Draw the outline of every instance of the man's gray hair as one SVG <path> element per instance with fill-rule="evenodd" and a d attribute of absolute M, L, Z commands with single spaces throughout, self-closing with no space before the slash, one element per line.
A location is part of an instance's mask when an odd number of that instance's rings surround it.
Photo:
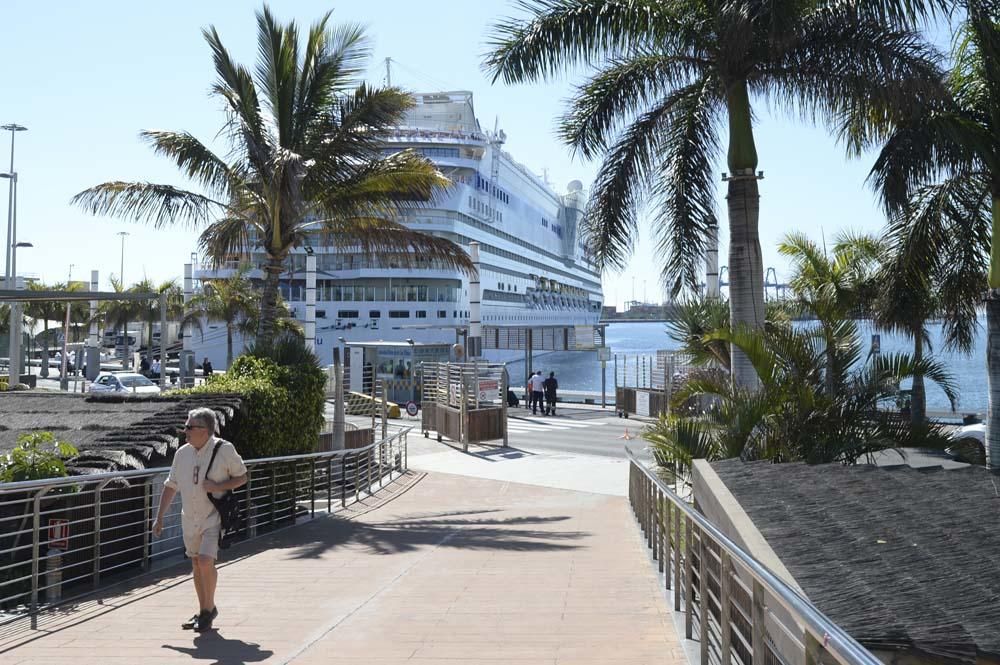
<path fill-rule="evenodd" d="M 211 409 L 204 407 L 200 407 L 188 411 L 189 420 L 196 421 L 207 428 L 210 434 L 217 434 L 217 420 L 215 412 Z"/>

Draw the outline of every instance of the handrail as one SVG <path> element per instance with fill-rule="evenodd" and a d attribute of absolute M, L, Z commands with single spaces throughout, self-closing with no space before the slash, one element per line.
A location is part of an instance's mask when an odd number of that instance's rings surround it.
<path fill-rule="evenodd" d="M 171 467 L 155 467 L 140 470 L 126 471 L 116 471 L 37 480 L 0 483 L 0 492 L 9 492 L 35 489 L 77 485 L 82 482 L 89 483 L 107 479 L 112 480 L 123 479 L 168 473 Z M 362 453 L 380 445 L 384 441 L 377 441 L 362 448 L 291 455 L 249 459 L 244 461 L 248 465 L 257 465 L 276 462 L 299 461 L 305 461 L 311 459 L 322 459 Z M 411 431 L 412 426 L 408 426 L 386 438 L 393 439 Z"/>
<path fill-rule="evenodd" d="M 158 467 L 143 470 L 112 472 L 0 484 L 0 626 L 29 614 L 34 628 L 38 612 L 48 605 L 84 594 L 104 584 L 173 560 L 182 552 L 179 502 L 174 501 L 165 517 L 162 537 L 153 539 L 150 530 L 169 467 Z M 380 488 L 407 473 L 407 425 L 362 448 L 262 458 L 247 460 L 247 483 L 235 491 L 242 515 L 236 534 L 247 539 L 327 513 L 376 494 Z"/>
<path fill-rule="evenodd" d="M 632 466 L 640 471 L 648 481 L 695 525 L 702 534 L 706 534 L 725 551 L 731 559 L 738 561 L 746 571 L 788 611 L 796 621 L 800 622 L 817 643 L 841 663 L 845 665 L 883 665 L 881 661 L 805 598 L 732 540 L 705 517 L 679 496 L 661 479 L 654 474 L 626 447 L 626 454 Z"/>

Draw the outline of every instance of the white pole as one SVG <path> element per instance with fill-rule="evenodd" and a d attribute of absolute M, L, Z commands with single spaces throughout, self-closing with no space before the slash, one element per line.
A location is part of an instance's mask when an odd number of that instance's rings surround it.
<path fill-rule="evenodd" d="M 316 308 L 316 273 L 317 265 L 316 256 L 309 253 L 306 257 L 306 311 L 304 328 L 305 330 L 305 342 L 308 349 L 315 352 Z"/>
<path fill-rule="evenodd" d="M 191 263 L 186 263 L 184 266 L 183 291 L 184 317 L 188 314 L 189 304 L 193 296 L 193 267 Z M 183 324 L 181 329 L 182 341 L 182 349 L 185 351 L 191 351 L 191 336 L 185 332 Z"/>
<path fill-rule="evenodd" d="M 468 358 L 481 358 L 482 335 L 481 326 L 481 298 L 479 242 L 472 241 L 469 246 L 470 250 L 470 258 L 474 266 L 474 272 L 469 279 L 469 292 L 470 314 L 469 335 L 467 353 Z"/>
<path fill-rule="evenodd" d="M 90 300 L 89 307 L 90 321 L 88 334 L 86 358 L 86 365 L 87 367 L 86 378 L 92 381 L 100 371 L 100 347 L 98 335 L 98 326 L 97 319 L 98 301 Z M 90 292 L 96 292 L 99 287 L 99 271 L 92 269 L 90 281 Z"/>
<path fill-rule="evenodd" d="M 8 385 L 12 387 L 20 381 L 20 377 L 23 372 L 22 367 L 21 347 L 22 327 L 22 306 L 20 301 L 15 301 L 11 304 L 10 337 L 10 355 L 11 377 Z M 17 274 L 17 201 L 18 179 L 16 174 L 13 174 L 13 200 L 11 233 L 12 243 L 10 254 L 11 259 L 10 263 L 12 286 L 14 290 L 19 290 L 21 286 Z"/>
<path fill-rule="evenodd" d="M 190 302 L 193 297 L 193 263 L 185 263 L 184 267 L 183 290 L 183 309 L 180 327 L 180 334 L 182 341 L 182 348 L 179 365 L 179 379 L 182 387 L 194 386 L 194 369 L 195 363 L 193 355 L 191 330 L 185 330 L 184 320 L 190 310 Z M 163 334 L 161 331 L 161 339 Z"/>

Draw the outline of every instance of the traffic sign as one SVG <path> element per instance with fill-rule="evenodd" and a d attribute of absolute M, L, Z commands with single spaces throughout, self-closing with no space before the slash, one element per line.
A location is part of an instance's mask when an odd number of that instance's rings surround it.
<path fill-rule="evenodd" d="M 48 521 L 49 537 L 49 546 L 56 549 L 67 550 L 69 538 L 69 521 L 65 519 L 50 518 Z"/>
<path fill-rule="evenodd" d="M 414 401 L 410 400 L 405 405 L 406 412 L 409 416 L 413 417 L 417 415 L 419 407 Z"/>

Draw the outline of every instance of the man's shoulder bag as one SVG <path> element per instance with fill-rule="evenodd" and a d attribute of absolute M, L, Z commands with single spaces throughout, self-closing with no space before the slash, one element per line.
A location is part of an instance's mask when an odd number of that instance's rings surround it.
<path fill-rule="evenodd" d="M 227 490 L 221 498 L 216 498 L 212 492 L 207 492 L 209 499 L 218 512 L 221 520 L 220 539 L 219 545 L 221 549 L 227 549 L 238 532 L 240 524 L 240 508 L 238 499 L 232 490 Z M 209 463 L 205 473 L 206 479 L 220 448 L 224 441 L 220 439 L 215 443 Z"/>

